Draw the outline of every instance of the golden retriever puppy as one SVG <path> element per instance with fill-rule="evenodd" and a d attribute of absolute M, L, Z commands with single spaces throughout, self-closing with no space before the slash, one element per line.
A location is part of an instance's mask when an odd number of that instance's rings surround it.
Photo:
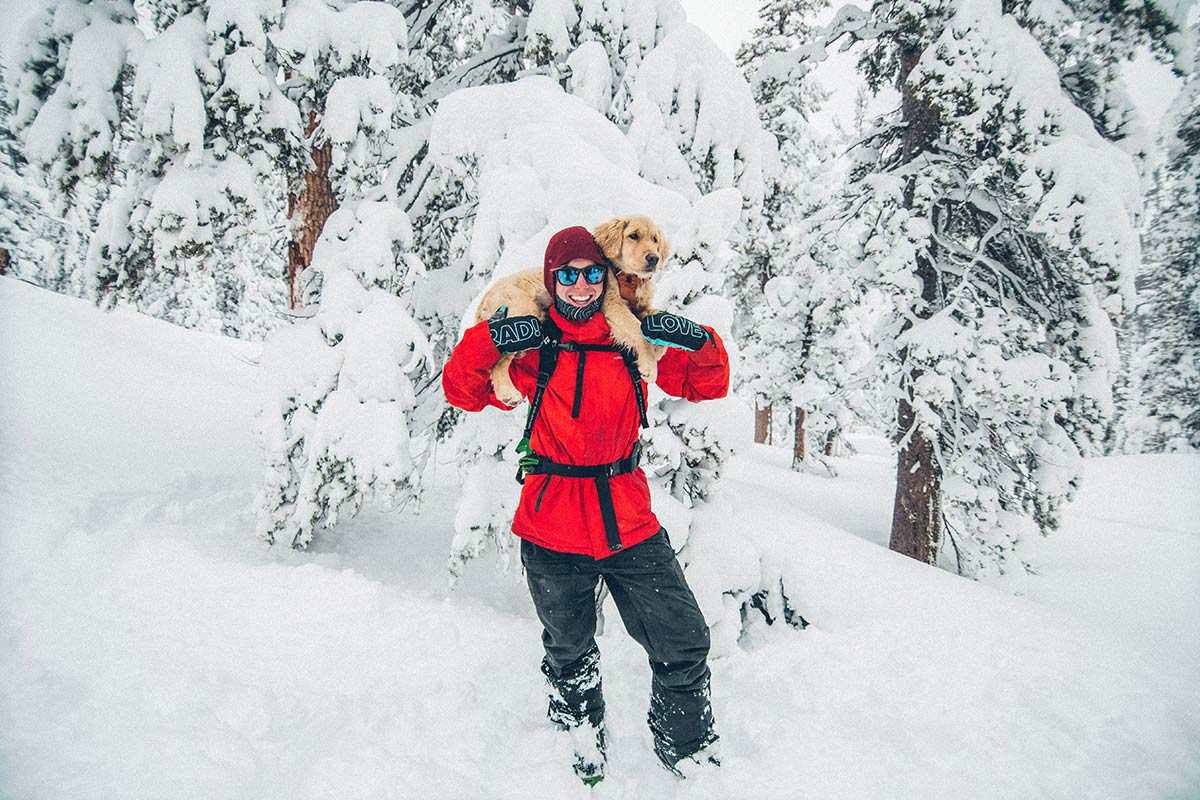
<path fill-rule="evenodd" d="M 657 361 L 664 351 L 664 347 L 651 344 L 641 333 L 641 319 L 657 310 L 650 306 L 653 295 L 653 277 L 670 255 L 670 245 L 660 227 L 643 214 L 610 219 L 596 227 L 591 234 L 609 262 L 601 310 L 610 326 L 612 342 L 636 354 L 640 375 L 649 382 L 653 382 L 657 372 Z M 507 306 L 507 316 L 529 315 L 544 319 L 552 300 L 544 285 L 542 270 L 537 268 L 519 272 L 501 279 L 489 288 L 478 305 L 475 316 L 476 323 L 489 318 L 502 306 Z M 515 354 L 503 354 L 491 370 L 493 388 L 498 398 L 507 405 L 516 406 L 523 398 L 510 381 L 508 369 Z"/>

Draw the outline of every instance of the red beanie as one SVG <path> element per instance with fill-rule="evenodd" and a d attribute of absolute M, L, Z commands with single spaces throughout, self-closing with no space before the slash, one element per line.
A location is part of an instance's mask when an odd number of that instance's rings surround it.
<path fill-rule="evenodd" d="M 606 260 L 602 252 L 587 229 L 581 226 L 574 226 L 555 233 L 550 239 L 545 252 L 543 277 L 545 286 L 552 298 L 556 294 L 552 272 L 575 258 L 585 258 L 597 264 L 604 265 Z"/>

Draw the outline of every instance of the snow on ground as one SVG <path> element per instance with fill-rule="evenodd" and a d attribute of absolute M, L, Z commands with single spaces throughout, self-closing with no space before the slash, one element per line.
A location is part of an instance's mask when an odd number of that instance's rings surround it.
<path fill-rule="evenodd" d="M 1147 456 L 1092 460 L 1066 525 L 1040 547 L 1040 570 L 1014 595 L 911 562 L 883 549 L 892 495 L 890 458 L 868 439 L 833 480 L 791 473 L 784 450 L 758 447 L 732 461 L 725 486 L 739 525 L 800 581 L 792 600 L 812 625 L 802 632 L 755 626 L 738 654 L 714 662 L 714 704 L 726 759 L 721 771 L 680 784 L 655 765 L 644 720 L 649 678 L 644 656 L 621 629 L 613 610 L 602 643 L 612 751 L 608 780 L 589 791 L 572 776 L 568 743 L 543 720 L 538 629 L 519 577 L 481 560 L 451 592 L 444 576 L 458 479 L 452 464 L 436 464 L 435 488 L 419 513 L 363 513 L 304 553 L 265 549 L 253 539 L 253 495 L 260 469 L 250 433 L 253 347 L 189 332 L 127 312 L 103 314 L 80 302 L 0 278 L 0 798 L 385 798 L 693 798 L 1190 798 L 1200 794 L 1200 507 L 1200 458 Z"/>

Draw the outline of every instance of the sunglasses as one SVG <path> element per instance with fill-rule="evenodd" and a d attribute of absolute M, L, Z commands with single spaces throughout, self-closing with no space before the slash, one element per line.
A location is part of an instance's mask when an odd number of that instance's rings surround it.
<path fill-rule="evenodd" d="M 593 285 L 599 284 L 604 280 L 605 268 L 596 264 L 585 268 L 567 267 L 562 267 L 554 271 L 557 282 L 564 286 L 570 286 L 576 283 L 581 272 L 586 282 Z"/>

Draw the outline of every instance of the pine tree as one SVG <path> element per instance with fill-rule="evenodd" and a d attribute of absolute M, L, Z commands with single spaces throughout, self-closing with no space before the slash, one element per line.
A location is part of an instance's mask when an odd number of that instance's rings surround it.
<path fill-rule="evenodd" d="M 1140 395 L 1146 415 L 1135 433 L 1141 450 L 1152 452 L 1183 452 L 1200 450 L 1200 78 L 1190 75 L 1165 120 L 1165 161 L 1157 172 L 1149 200 L 1144 242 L 1144 274 L 1138 279 L 1143 288 L 1135 322 L 1138 345 L 1135 361 Z"/>
<path fill-rule="evenodd" d="M 1152 2 L 1109 2 L 1105 0 L 1068 0 L 1059 8 L 1024 0 L 1005 5 L 1005 12 L 1013 15 L 1037 40 L 1042 49 L 1058 67 L 1061 85 L 1074 104 L 1088 114 L 1100 134 L 1136 158 L 1140 169 L 1144 169 L 1150 146 L 1149 137 L 1120 75 L 1120 65 L 1134 57 L 1140 48 L 1148 48 L 1165 58 L 1168 54 L 1168 41 L 1176 26 L 1160 5 Z"/>
<path fill-rule="evenodd" d="M 219 3 L 163 3 L 154 4 L 154 19 L 168 24 L 147 42 L 133 82 L 131 119 L 135 131 L 122 154 L 127 179 L 105 205 L 89 253 L 89 267 L 101 296 L 109 303 L 128 301 L 147 313 L 183 326 L 256 339 L 274 326 L 282 299 L 278 263 L 281 258 L 271 188 L 278 185 L 279 164 L 295 159 L 298 146 L 296 108 L 276 89 L 273 74 L 278 68 L 267 54 L 266 32 L 277 23 L 278 10 L 241 8 Z"/>
<path fill-rule="evenodd" d="M 771 70 L 772 56 L 789 52 L 813 39 L 816 31 L 811 21 L 826 3 L 767 2 L 760 9 L 760 24 L 739 51 L 739 62 L 755 90 L 755 100 L 764 129 L 775 135 L 779 162 L 768 182 L 760 229 L 746 239 L 746 256 L 741 263 L 750 270 L 732 282 L 739 292 L 734 305 L 748 312 L 738 324 L 739 340 L 745 343 L 748 368 L 742 371 L 742 381 L 756 399 L 756 414 L 766 417 L 759 427 L 766 431 L 772 407 L 778 404 L 793 414 L 793 468 L 801 469 L 814 460 L 823 461 L 821 453 L 807 448 L 806 429 L 811 428 L 825 441 L 834 434 L 833 416 L 820 411 L 831 404 L 815 388 L 816 382 L 809 380 L 813 360 L 834 333 L 829 327 L 835 297 L 809 290 L 817 283 L 828 285 L 836 278 L 822 275 L 830 264 L 829 259 L 815 259 L 826 234 L 816 222 L 834 183 L 831 173 L 832 146 L 814 134 L 809 120 L 827 97 L 810 78 Z M 761 302 L 770 281 L 776 281 L 774 290 Z M 822 314 L 815 311 L 819 302 L 827 304 Z"/>
<path fill-rule="evenodd" d="M 420 498 L 422 469 L 432 443 L 433 422 L 439 409 L 434 363 L 426 332 L 410 313 L 410 288 L 422 264 L 411 255 L 412 231 L 406 215 L 389 203 L 361 201 L 343 205 L 330 217 L 315 248 L 312 269 L 323 277 L 315 314 L 276 331 L 267 342 L 259 364 L 264 390 L 257 432 L 268 461 L 260 501 L 259 534 L 266 542 L 308 547 L 316 532 L 358 512 L 366 502 L 393 509 Z"/>
<path fill-rule="evenodd" d="M 898 6 L 876 4 L 867 19 L 839 18 L 840 29 L 875 36 L 860 65 L 872 88 L 895 83 L 903 95 L 898 116 L 880 121 L 859 150 L 852 182 L 838 204 L 844 218 L 865 221 L 859 236 L 865 291 L 884 299 L 887 308 L 871 338 L 885 380 L 897 386 L 896 439 L 900 451 L 891 547 L 932 564 L 938 557 L 943 529 L 950 533 L 960 572 L 974 575 L 1021 574 L 1028 540 L 1055 527 L 1080 470 L 1079 452 L 1093 447 L 1112 405 L 1108 390 L 1116 364 L 1113 322 L 1129 309 L 1137 246 L 1132 227 L 1140 201 L 1134 161 L 1106 140 L 1061 84 L 1059 69 L 1017 19 L 992 3 L 962 1 Z"/>
<path fill-rule="evenodd" d="M 1133 157 L 1146 185 L 1150 182 L 1152 135 L 1140 117 L 1121 75 L 1120 66 L 1145 49 L 1164 61 L 1171 56 L 1176 27 L 1186 10 L 1186 5 L 1175 5 L 1176 21 L 1169 16 L 1166 4 L 1153 3 L 1101 2 L 1097 0 L 1070 0 L 1063 10 L 1032 2 L 1015 3 L 1011 11 L 1040 43 L 1043 49 L 1059 67 L 1061 85 L 1076 105 L 1089 114 L 1098 132 Z M 1113 378 L 1113 411 L 1103 441 L 1103 452 L 1113 452 L 1129 445 L 1121 443 L 1138 406 L 1134 358 L 1135 334 L 1130 317 L 1116 327 L 1121 369 Z"/>
<path fill-rule="evenodd" d="M 280 270 L 276 265 L 286 233 L 276 222 L 278 201 L 269 194 L 280 183 L 277 165 L 294 161 L 298 143 L 296 111 L 275 87 L 277 71 L 265 33 L 278 22 L 279 4 L 152 0 L 141 5 L 141 26 L 152 35 L 145 41 L 133 3 L 62 0 L 38 11 L 22 44 L 15 122 L 33 167 L 43 174 L 72 231 L 85 232 L 77 241 L 68 240 L 64 257 L 70 280 L 61 288 L 107 304 L 131 302 L 147 313 L 191 327 L 256 338 L 275 324 Z"/>
<path fill-rule="evenodd" d="M 5 79 L 3 65 L 0 65 L 0 251 L 0 274 L 11 274 L 55 291 L 65 291 L 69 278 L 64 272 L 63 257 L 67 247 L 68 231 L 65 221 L 53 213 L 49 195 L 44 189 L 30 182 L 26 176 L 27 162 L 20 144 L 13 135 L 11 125 L 13 110 L 8 101 L 8 85 Z"/>
<path fill-rule="evenodd" d="M 565 90 L 579 97 L 618 125 L 627 126 L 633 117 L 632 96 L 640 68 L 648 55 L 672 32 L 684 24 L 686 19 L 682 7 L 674 0 L 615 0 L 601 4 L 571 0 L 534 0 L 527 17 L 524 55 L 527 62 L 547 70 L 552 76 L 560 79 Z"/>
<path fill-rule="evenodd" d="M 445 410 L 433 366 L 441 360 L 470 296 L 469 275 L 441 237 L 448 230 L 453 245 L 466 226 L 457 214 L 446 222 L 437 216 L 454 206 L 462 191 L 431 158 L 429 114 L 454 86 L 495 75 L 510 77 L 507 29 L 492 12 L 465 13 L 466 5 L 458 1 L 398 7 L 380 3 L 333 5 L 313 1 L 289 3 L 281 29 L 270 37 L 291 74 L 286 89 L 306 120 L 307 196 L 293 193 L 292 211 L 303 215 L 316 233 L 308 276 L 297 291 L 314 313 L 278 330 L 267 343 L 263 375 L 271 388 L 260 411 L 261 441 L 269 459 L 260 501 L 260 535 L 269 542 L 306 548 L 317 533 L 371 503 L 392 507 L 419 500 L 423 470 L 435 437 L 444 437 L 457 419 Z M 446 313 L 447 300 L 458 297 L 452 321 Z M 292 249 L 303 246 L 304 230 Z"/>
<path fill-rule="evenodd" d="M 270 38 L 278 49 L 287 77 L 287 94 L 299 109 L 307 148 L 306 163 L 289 173 L 288 218 L 293 235 L 288 254 L 290 304 L 296 308 L 302 301 L 301 275 L 311 262 L 313 249 L 324 225 L 348 189 L 333 184 L 353 181 L 378 163 L 386 146 L 382 134 L 392 128 L 391 116 L 396 110 L 396 86 L 407 49 L 407 24 L 401 10 L 383 3 L 354 2 L 342 8 L 317 0 L 293 0 L 287 6 L 281 29 Z"/>
<path fill-rule="evenodd" d="M 128 126 L 133 71 L 145 40 L 134 24 L 136 16 L 133 3 L 122 0 L 100 3 L 73 0 L 41 3 L 15 41 L 14 69 L 6 75 L 9 100 L 13 106 L 10 125 L 26 162 L 24 173 L 47 189 L 52 213 L 63 220 L 62 250 L 49 260 L 50 271 L 34 279 L 52 289 L 95 299 L 95 287 L 84 268 L 90 233 L 97 227 L 101 207 L 124 176 L 119 154 L 130 133 Z"/>

